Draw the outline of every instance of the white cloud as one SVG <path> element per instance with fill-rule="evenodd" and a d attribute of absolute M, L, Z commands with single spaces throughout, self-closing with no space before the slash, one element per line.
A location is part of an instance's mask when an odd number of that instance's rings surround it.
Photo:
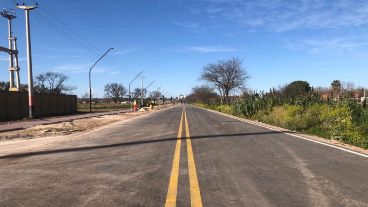
<path fill-rule="evenodd" d="M 116 55 L 122 55 L 135 52 L 140 50 L 140 47 L 134 47 L 130 48 L 124 49 L 119 49 L 114 52 L 113 54 Z"/>
<path fill-rule="evenodd" d="M 9 61 L 9 58 L 4 56 L 0 56 L 0 62 L 5 62 Z"/>
<path fill-rule="evenodd" d="M 205 32 L 209 30 L 209 27 L 207 26 L 205 26 L 195 22 L 186 22 L 172 21 L 173 24 L 177 26 L 188 30 L 194 33 L 199 34 L 205 33 Z"/>
<path fill-rule="evenodd" d="M 365 49 L 368 44 L 368 36 L 350 36 L 348 37 L 337 37 L 326 39 L 327 38 L 311 39 L 304 39 L 296 41 L 286 41 L 286 46 L 291 49 L 304 50 L 312 54 L 345 54 L 362 53 Z"/>
<path fill-rule="evenodd" d="M 89 72 L 89 69 L 91 65 L 86 63 L 81 63 L 83 64 L 66 64 L 53 67 L 52 70 L 56 72 L 74 73 L 85 73 Z M 98 67 L 96 68 L 94 68 L 93 71 L 95 73 L 102 73 L 106 71 L 106 69 Z"/>
<path fill-rule="evenodd" d="M 111 76 L 112 76 L 116 75 L 120 73 L 119 71 L 113 71 L 108 74 Z"/>
<path fill-rule="evenodd" d="M 293 0 L 291 1 L 277 0 L 270 1 L 266 0 L 242 1 L 238 0 L 227 1 L 223 0 L 203 0 L 200 2 L 207 2 L 203 6 L 202 11 L 210 16 L 215 12 L 224 18 L 238 23 L 248 27 L 260 28 L 278 32 L 282 32 L 301 29 L 326 29 L 355 26 L 362 26 L 368 24 L 368 1 L 362 0 L 338 0 L 334 1 L 320 0 Z M 221 8 L 221 10 L 209 9 L 207 8 Z"/>
<path fill-rule="evenodd" d="M 211 53 L 231 52 L 233 52 L 239 51 L 238 49 L 229 47 L 215 46 L 194 46 L 192 47 L 187 47 L 187 50 L 194 51 L 194 52 Z"/>

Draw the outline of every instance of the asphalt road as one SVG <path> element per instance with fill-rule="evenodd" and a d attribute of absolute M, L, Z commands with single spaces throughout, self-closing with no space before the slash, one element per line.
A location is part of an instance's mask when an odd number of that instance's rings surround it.
<path fill-rule="evenodd" d="M 30 150 L 24 147 L 13 153 L 3 153 L 9 145 L 0 145 L 0 206 L 166 206 L 251 206 L 368 206 L 368 158 L 312 142 L 296 138 L 289 135 L 238 121 L 227 117 L 190 106 L 180 105 L 126 122 L 113 125 L 95 132 L 77 136 L 55 144 L 44 145 L 48 139 L 31 141 L 33 145 L 39 143 L 41 147 L 35 147 Z M 26 140 L 18 145 L 28 145 Z"/>

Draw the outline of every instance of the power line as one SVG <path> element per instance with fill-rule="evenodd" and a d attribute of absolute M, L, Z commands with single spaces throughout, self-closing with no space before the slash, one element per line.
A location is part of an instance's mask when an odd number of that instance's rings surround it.
<path fill-rule="evenodd" d="M 98 56 L 102 53 L 101 50 L 94 45 L 89 41 L 79 34 L 69 26 L 66 24 L 55 15 L 51 12 L 43 5 L 42 5 L 40 10 L 39 10 L 34 13 L 36 18 L 40 21 L 45 25 L 58 34 L 63 37 L 70 42 L 84 51 L 90 56 L 94 58 Z M 11 2 L 17 4 L 17 0 L 8 0 Z M 108 60 L 106 63 L 111 66 L 111 65 Z M 30 1 L 34 2 L 36 5 L 36 1 L 32 0 Z"/>
<path fill-rule="evenodd" d="M 43 14 L 40 12 L 35 12 L 35 17 L 44 24 L 52 30 L 62 36 L 73 44 L 89 54 L 90 56 L 95 57 L 100 55 L 101 51 L 96 47 L 86 40 L 80 35 L 69 27 L 58 18 L 50 12 L 44 8 L 42 6 Z M 50 16 L 55 20 L 53 21 L 49 21 L 50 18 L 46 17 L 44 14 Z M 17 0 L 8 0 L 11 2 L 17 4 Z M 37 3 L 33 0 L 30 0 L 35 3 Z M 68 30 L 63 29 L 63 28 L 67 28 Z M 61 25 L 63 26 L 58 26 Z"/>
<path fill-rule="evenodd" d="M 45 18 L 42 14 L 35 12 L 35 17 L 51 29 L 68 40 L 72 43 L 79 47 L 80 49 L 84 50 L 94 57 L 95 56 L 99 55 L 91 49 L 91 47 L 85 44 L 84 44 L 74 37 L 69 34 L 64 30 L 60 27 L 55 24 L 53 24 Z"/>
<path fill-rule="evenodd" d="M 101 53 L 103 52 L 89 41 L 79 34 L 74 30 L 66 24 L 55 15 L 51 12 L 48 10 L 46 6 L 42 5 L 41 10 L 45 12 L 44 13 L 53 18 L 56 22 L 60 23 L 63 27 L 64 28 L 65 28 L 76 37 L 94 50 L 99 53 Z M 33 0 L 30 0 L 35 3 L 37 3 Z"/>

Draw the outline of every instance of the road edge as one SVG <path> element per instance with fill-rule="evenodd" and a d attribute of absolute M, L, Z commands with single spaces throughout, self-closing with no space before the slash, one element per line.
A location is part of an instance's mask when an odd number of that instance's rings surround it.
<path fill-rule="evenodd" d="M 365 149 L 339 142 L 332 143 L 331 140 L 330 140 L 320 137 L 314 135 L 302 134 L 302 133 L 283 128 L 275 126 L 261 122 L 247 119 L 224 113 L 215 110 L 203 108 L 198 106 L 192 105 L 191 106 L 208 111 L 214 113 L 234 119 L 239 121 L 254 125 L 268 129 L 274 131 L 280 132 L 291 136 L 296 138 L 301 139 L 319 144 L 337 149 L 353 154 L 368 158 L 368 154 L 364 152 L 361 151 Z M 349 149 L 346 147 L 352 148 L 354 149 Z"/>

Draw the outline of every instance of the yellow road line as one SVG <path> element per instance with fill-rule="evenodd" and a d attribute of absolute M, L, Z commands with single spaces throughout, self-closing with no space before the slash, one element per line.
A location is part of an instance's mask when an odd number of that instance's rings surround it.
<path fill-rule="evenodd" d="M 184 112 L 182 111 L 179 128 L 176 145 L 173 161 L 171 174 L 169 184 L 166 200 L 165 205 L 165 207 L 174 207 L 176 206 L 177 192 L 178 187 L 179 169 L 180 155 L 181 143 L 183 124 L 183 116 Z"/>
<path fill-rule="evenodd" d="M 188 122 L 186 114 L 186 112 L 184 112 L 185 123 L 186 135 L 186 142 L 187 148 L 188 164 L 189 176 L 190 188 L 191 206 L 194 207 L 202 207 L 202 203 L 201 198 L 199 184 L 198 182 L 196 170 L 195 163 L 192 146 L 190 138 L 190 135 Z"/>

